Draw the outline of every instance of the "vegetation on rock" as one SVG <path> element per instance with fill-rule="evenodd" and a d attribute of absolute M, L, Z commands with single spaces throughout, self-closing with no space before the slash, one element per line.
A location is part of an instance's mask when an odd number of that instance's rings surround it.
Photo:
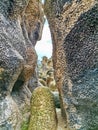
<path fill-rule="evenodd" d="M 55 107 L 54 103 L 54 99 L 52 93 L 50 91 L 47 87 L 40 87 L 36 88 L 33 92 L 31 102 L 31 113 L 30 122 L 28 130 L 57 130 L 57 120 Z"/>

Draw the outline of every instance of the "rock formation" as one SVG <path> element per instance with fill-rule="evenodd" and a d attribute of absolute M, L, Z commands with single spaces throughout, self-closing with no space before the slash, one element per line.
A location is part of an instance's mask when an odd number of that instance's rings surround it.
<path fill-rule="evenodd" d="M 48 88 L 53 91 L 53 90 L 56 91 L 57 90 L 56 83 L 54 77 L 54 72 L 52 58 L 49 58 L 49 59 L 45 56 L 44 55 L 40 64 L 38 64 L 38 74 L 39 82 L 44 86 L 50 87 Z"/>
<path fill-rule="evenodd" d="M 97 89 L 98 83 L 98 1 L 96 0 L 59 0 L 46 0 L 45 5 L 45 12 L 49 23 L 52 36 L 53 46 L 53 56 L 55 75 L 56 82 L 61 96 L 62 110 L 63 116 L 65 112 L 65 116 L 70 127 L 70 128 L 78 130 L 97 130 L 98 128 L 98 87 Z"/>
<path fill-rule="evenodd" d="M 54 102 L 54 98 L 52 94 L 48 88 L 46 87 L 40 87 L 36 88 L 33 92 L 31 102 L 31 113 L 30 122 L 28 130 L 57 130 L 57 120 L 55 107 Z"/>
<path fill-rule="evenodd" d="M 98 0 L 46 0 L 44 9 L 49 23 L 52 36 L 53 46 L 53 62 L 56 84 L 58 88 L 60 96 L 60 100 L 62 109 L 62 114 L 64 118 L 66 123 L 71 129 L 80 130 L 98 130 L 98 72 Z M 20 130 L 21 125 L 22 121 L 28 120 L 29 110 L 30 104 L 31 92 L 38 84 L 36 75 L 36 71 L 37 57 L 34 47 L 37 40 L 40 40 L 42 32 L 44 21 L 44 15 L 43 11 L 42 6 L 39 0 L 1 0 L 0 3 L 0 130 Z M 43 59 L 43 68 L 46 75 L 51 76 L 46 79 L 44 78 L 47 84 L 45 85 L 49 85 L 52 80 L 50 71 L 46 73 L 47 68 L 45 66 L 46 59 Z M 49 69 L 51 69 L 51 60 L 48 64 Z M 32 86 L 34 82 L 35 86 Z"/>
<path fill-rule="evenodd" d="M 35 51 L 34 46 L 36 43 L 36 41 L 40 39 L 43 26 L 44 22 L 44 17 L 42 7 L 40 2 L 36 0 L 1 0 L 0 3 L 0 130 L 20 130 L 20 126 L 22 121 L 25 120 L 25 116 L 27 116 L 27 112 L 29 111 L 31 92 L 28 88 L 28 83 L 35 71 L 35 69 L 37 62 L 37 56 Z"/>

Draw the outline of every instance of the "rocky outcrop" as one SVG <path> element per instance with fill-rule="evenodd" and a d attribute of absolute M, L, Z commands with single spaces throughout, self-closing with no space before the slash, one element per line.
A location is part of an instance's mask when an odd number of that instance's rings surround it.
<path fill-rule="evenodd" d="M 52 58 L 49 58 L 49 59 L 45 56 L 43 56 L 41 63 L 38 64 L 38 79 L 40 84 L 41 82 L 41 86 L 45 86 L 50 87 L 48 88 L 52 91 L 57 91 L 56 83 L 54 77 L 54 72 Z"/>
<path fill-rule="evenodd" d="M 47 16 L 49 23 L 52 36 L 53 44 L 53 61 L 54 69 L 56 84 L 58 88 L 60 94 L 60 98 L 62 110 L 62 114 L 67 124 L 70 128 L 78 130 L 97 130 L 98 128 L 98 70 L 98 12 L 98 1 L 96 0 L 46 0 L 45 5 L 45 12 Z M 31 93 L 30 90 L 32 91 L 34 86 L 32 86 L 34 78 L 36 79 L 36 71 L 35 71 L 37 60 L 37 56 L 34 47 L 36 43 L 41 37 L 42 30 L 44 21 L 44 17 L 43 10 L 41 4 L 38 0 L 1 0 L 0 3 L 0 130 L 20 130 L 20 127 L 23 120 L 28 119 Z M 50 76 L 46 81 L 48 86 L 50 80 Z M 37 85 L 37 79 L 36 81 L 35 88 Z M 46 122 L 42 122 L 43 125 Z M 56 129 L 56 124 L 54 128 Z M 44 65 L 44 69 L 46 69 Z M 44 120 L 47 118 L 43 118 Z"/>
<path fill-rule="evenodd" d="M 27 116 L 28 109 L 30 104 L 30 101 L 31 93 L 28 88 L 28 83 L 31 78 L 35 72 L 35 68 L 37 63 L 37 56 L 35 51 L 34 46 L 36 43 L 36 41 L 40 39 L 41 35 L 42 28 L 44 23 L 43 12 L 41 4 L 39 1 L 29 0 L 4 0 L 6 1 L 1 0 L 0 3 L 0 129 L 9 130 L 19 130 L 22 120 L 26 118 L 24 117 Z"/>
<path fill-rule="evenodd" d="M 57 120 L 55 107 L 54 102 L 54 98 L 52 94 L 48 88 L 46 87 L 39 87 L 35 89 L 32 94 L 31 105 L 31 113 L 30 122 L 28 130 L 57 130 Z"/>
<path fill-rule="evenodd" d="M 65 109 L 67 114 L 65 115 L 67 119 L 67 122 L 72 129 L 81 130 L 97 130 L 98 128 L 98 90 L 97 85 L 98 87 L 98 31 L 98 1 L 96 0 L 65 0 L 67 1 L 61 0 L 62 1 L 54 0 L 46 0 L 45 7 L 45 12 L 47 16 L 49 23 L 52 36 L 53 44 L 53 56 L 55 73 L 55 77 L 59 91 L 61 96 L 62 108 L 62 112 L 65 113 Z"/>

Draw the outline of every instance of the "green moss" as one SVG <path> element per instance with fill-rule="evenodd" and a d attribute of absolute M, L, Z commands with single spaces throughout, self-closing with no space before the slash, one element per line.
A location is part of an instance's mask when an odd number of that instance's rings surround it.
<path fill-rule="evenodd" d="M 31 116 L 29 125 L 29 129 L 27 130 L 56 130 L 57 126 L 57 120 L 55 107 L 54 103 L 54 99 L 53 95 L 47 87 L 40 87 L 36 88 L 33 92 L 31 102 Z"/>
<path fill-rule="evenodd" d="M 28 130 L 28 125 L 29 121 L 25 121 L 22 123 L 21 130 Z"/>

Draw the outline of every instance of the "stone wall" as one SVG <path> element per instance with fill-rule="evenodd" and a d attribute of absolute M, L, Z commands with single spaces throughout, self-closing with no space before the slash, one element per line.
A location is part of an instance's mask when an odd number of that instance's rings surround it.
<path fill-rule="evenodd" d="M 97 89 L 98 83 L 98 1 L 96 0 L 60 0 L 62 1 L 54 0 L 46 0 L 45 5 L 45 12 L 49 23 L 52 36 L 53 44 L 53 56 L 55 73 L 55 77 L 59 91 L 61 96 L 62 107 L 62 111 L 64 114 L 64 109 L 66 114 L 65 115 L 67 123 L 70 127 L 70 128 L 78 130 L 97 130 L 98 128 L 98 87 Z"/>

